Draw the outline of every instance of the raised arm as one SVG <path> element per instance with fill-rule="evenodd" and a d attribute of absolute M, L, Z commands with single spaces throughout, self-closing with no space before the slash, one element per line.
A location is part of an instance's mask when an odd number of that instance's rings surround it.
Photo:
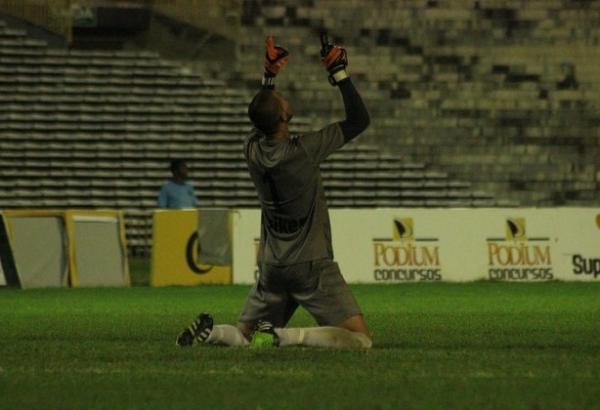
<path fill-rule="evenodd" d="M 272 36 L 268 36 L 265 41 L 265 50 L 266 48 L 264 66 L 264 72 L 262 80 L 262 87 L 265 88 L 274 89 L 274 80 L 279 72 L 287 62 L 289 58 L 289 52 L 285 49 L 274 44 L 274 40 Z"/>
<path fill-rule="evenodd" d="M 349 77 L 339 83 L 339 88 L 343 98 L 346 117 L 340 124 L 346 142 L 350 141 L 364 131 L 370 125 L 370 118 L 362 99 L 353 84 Z"/>
<path fill-rule="evenodd" d="M 329 80 L 332 85 L 337 85 L 342 95 L 345 109 L 346 119 L 340 122 L 340 125 L 346 142 L 350 141 L 366 129 L 370 123 L 370 118 L 362 99 L 353 84 L 346 70 L 348 63 L 347 53 L 345 49 L 337 46 L 329 42 L 325 33 L 321 34 L 321 57 L 322 61 L 329 73 Z"/>

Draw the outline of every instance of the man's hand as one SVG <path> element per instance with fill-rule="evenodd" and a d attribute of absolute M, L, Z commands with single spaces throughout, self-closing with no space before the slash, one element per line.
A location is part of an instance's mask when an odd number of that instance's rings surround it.
<path fill-rule="evenodd" d="M 289 52 L 283 48 L 278 46 L 274 46 L 274 41 L 272 36 L 268 36 L 266 39 L 266 50 L 264 66 L 265 70 L 265 76 L 270 77 L 275 77 L 287 62 L 289 58 Z"/>
<path fill-rule="evenodd" d="M 322 33 L 320 38 L 321 40 L 321 62 L 323 63 L 330 75 L 329 80 L 332 85 L 336 85 L 340 81 L 348 77 L 347 73 L 345 71 L 348 64 L 348 59 L 346 50 L 343 48 L 333 44 L 328 39 L 326 33 Z"/>

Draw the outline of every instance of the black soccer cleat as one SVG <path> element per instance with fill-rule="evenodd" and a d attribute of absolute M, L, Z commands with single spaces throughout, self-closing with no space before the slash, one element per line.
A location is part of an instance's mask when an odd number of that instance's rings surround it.
<path fill-rule="evenodd" d="M 275 347 L 279 346 L 279 338 L 274 330 L 274 326 L 271 322 L 259 320 L 254 330 L 250 343 L 250 347 L 255 349 L 259 349 L 269 347 Z"/>
<path fill-rule="evenodd" d="M 183 347 L 194 345 L 194 342 L 204 342 L 210 334 L 213 328 L 213 317 L 208 313 L 204 312 L 199 315 L 191 324 L 188 328 L 182 331 L 177 338 L 176 345 Z"/>

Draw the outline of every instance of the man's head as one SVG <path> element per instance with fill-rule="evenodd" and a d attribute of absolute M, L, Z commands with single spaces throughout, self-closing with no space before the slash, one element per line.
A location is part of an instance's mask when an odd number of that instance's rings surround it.
<path fill-rule="evenodd" d="M 184 181 L 188 178 L 188 169 L 187 165 L 185 161 L 181 159 L 175 159 L 170 162 L 170 169 L 173 176 L 175 180 Z"/>
<path fill-rule="evenodd" d="M 278 93 L 270 89 L 262 89 L 254 97 L 248 108 L 248 114 L 255 127 L 262 131 L 268 136 L 272 136 L 283 130 L 287 131 L 287 126 L 293 115 L 288 102 Z"/>

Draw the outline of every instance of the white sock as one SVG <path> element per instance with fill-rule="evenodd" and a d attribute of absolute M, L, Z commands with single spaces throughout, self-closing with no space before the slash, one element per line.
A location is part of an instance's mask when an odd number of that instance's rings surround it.
<path fill-rule="evenodd" d="M 351 348 L 369 348 L 373 345 L 371 339 L 362 333 L 350 331 L 342 328 L 327 326 L 322 327 L 302 328 L 277 328 L 275 331 L 279 337 L 280 346 L 285 346 L 298 345 L 316 347 Z"/>
<path fill-rule="evenodd" d="M 212 331 L 204 343 L 219 345 L 232 346 L 246 346 L 250 343 L 248 341 L 241 332 L 236 326 L 230 325 L 225 324 L 225 325 L 214 325 Z"/>

